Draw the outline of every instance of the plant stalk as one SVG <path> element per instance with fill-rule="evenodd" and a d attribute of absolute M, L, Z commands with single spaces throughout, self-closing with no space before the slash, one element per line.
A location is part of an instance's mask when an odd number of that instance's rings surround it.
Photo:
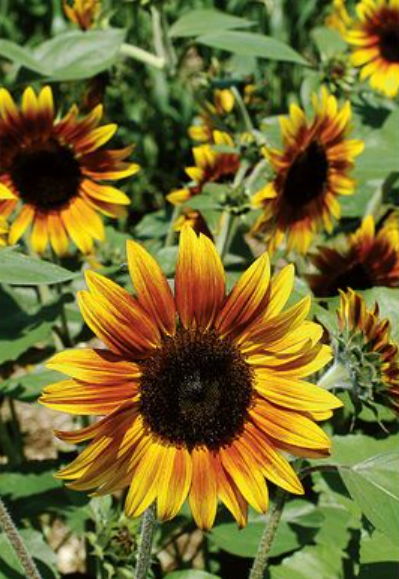
<path fill-rule="evenodd" d="M 254 561 L 249 577 L 249 579 L 263 579 L 267 564 L 270 552 L 282 514 L 287 492 L 279 487 L 276 493 L 275 504 L 270 516 L 268 524 L 265 529 L 260 541 L 257 554 Z"/>
<path fill-rule="evenodd" d="M 155 511 L 156 507 L 154 502 L 144 513 L 142 521 L 137 563 L 135 574 L 135 579 L 147 579 L 151 561 L 151 555 L 153 538 L 155 526 Z"/>
<path fill-rule="evenodd" d="M 8 540 L 12 546 L 19 561 L 26 574 L 26 579 L 41 579 L 41 576 L 31 556 L 28 551 L 24 542 L 15 525 L 2 500 L 0 498 L 0 524 Z"/>
<path fill-rule="evenodd" d="M 123 43 L 120 49 L 120 54 L 127 57 L 132 58 L 139 61 L 143 63 L 154 67 L 158 69 L 163 69 L 165 65 L 165 61 L 164 58 L 160 57 L 131 44 L 127 43 Z"/>

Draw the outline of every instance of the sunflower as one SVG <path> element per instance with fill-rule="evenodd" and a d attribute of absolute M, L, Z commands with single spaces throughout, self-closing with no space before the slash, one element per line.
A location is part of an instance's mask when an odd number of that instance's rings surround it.
<path fill-rule="evenodd" d="M 341 300 L 338 318 L 341 335 L 338 342 L 338 357 L 347 366 L 351 368 L 352 389 L 350 393 L 357 407 L 363 403 L 371 407 L 375 401 L 390 406 L 399 412 L 399 363 L 398 346 L 390 338 L 390 322 L 386 319 L 380 319 L 378 303 L 372 310 L 368 309 L 363 297 L 352 290 L 345 292 L 341 292 Z"/>
<path fill-rule="evenodd" d="M 262 208 L 263 212 L 254 226 L 254 232 L 265 233 L 270 243 L 269 250 L 275 250 L 286 236 L 288 250 L 295 249 L 305 254 L 315 234 L 324 227 L 328 232 L 332 232 L 333 218 L 338 219 L 340 215 L 339 195 L 351 195 L 354 191 L 355 181 L 347 175 L 354 165 L 354 158 L 363 151 L 363 141 L 346 139 L 350 129 L 351 110 L 349 101 L 345 103 L 340 110 L 336 99 L 323 86 L 320 99 L 314 94 L 313 101 L 315 113 L 312 121 L 308 121 L 303 110 L 295 104 L 291 105 L 289 118 L 282 117 L 280 121 L 284 150 L 264 149 L 263 151 L 275 172 L 275 179 L 253 197 L 253 206 Z"/>
<path fill-rule="evenodd" d="M 319 269 L 318 273 L 307 276 L 313 291 L 317 296 L 330 296 L 338 293 L 338 289 L 345 289 L 349 287 L 356 290 L 363 290 L 376 286 L 399 287 L 399 216 L 395 215 L 388 219 L 381 229 L 376 233 L 373 215 L 369 215 L 364 219 L 360 228 L 349 237 L 346 247 L 341 251 L 332 247 L 320 247 L 318 253 L 311 257 L 311 261 Z"/>
<path fill-rule="evenodd" d="M 396 96 L 399 90 L 399 0 L 361 0 L 356 7 L 358 19 L 349 27 L 344 36 L 348 43 L 352 45 L 353 51 L 351 59 L 354 66 L 361 67 L 360 77 L 363 81 L 368 78 L 371 87 L 391 98 Z"/>
<path fill-rule="evenodd" d="M 193 197 L 201 193 L 204 187 L 207 183 L 218 182 L 224 182 L 226 179 L 231 180 L 235 175 L 240 165 L 240 157 L 238 153 L 234 152 L 220 151 L 217 147 L 223 147 L 234 148 L 234 143 L 231 137 L 226 133 L 219 131 L 213 131 L 212 136 L 212 144 L 203 144 L 192 148 L 195 165 L 186 168 L 185 172 L 191 180 L 190 184 L 183 188 L 173 191 L 167 195 L 168 201 L 176 206 L 184 204 Z M 177 230 L 181 229 L 182 223 L 186 222 L 194 226 L 197 232 L 205 232 L 203 219 L 199 213 L 185 207 L 181 216 L 175 226 Z"/>
<path fill-rule="evenodd" d="M 225 275 L 221 260 L 212 242 L 185 225 L 181 233 L 174 294 L 156 261 L 137 243 L 130 241 L 127 247 L 129 269 L 135 289 L 135 297 L 104 277 L 93 272 L 87 272 L 88 291 L 79 292 L 79 304 L 86 322 L 109 349 L 85 349 L 60 352 L 48 364 L 49 368 L 59 370 L 71 378 L 45 388 L 41 402 L 51 408 L 74 414 L 106 415 L 96 423 L 75 432 L 57 432 L 60 438 L 71 443 L 92 441 L 73 462 L 58 474 L 72 489 L 105 494 L 128 487 L 125 509 L 128 516 L 138 516 L 156 499 L 158 517 L 163 520 L 174 518 L 187 497 L 195 520 L 200 528 L 211 529 L 215 518 L 218 498 L 227 506 L 241 527 L 245 525 L 248 503 L 262 513 L 268 508 L 268 491 L 265 479 L 293 493 L 303 494 L 302 485 L 283 453 L 288 452 L 296 456 L 326 456 L 331 442 L 315 421 L 327 418 L 341 403 L 331 394 L 303 379 L 324 366 L 331 358 L 330 348 L 319 343 L 322 331 L 319 325 L 305 320 L 309 312 L 310 298 L 305 298 L 283 312 L 294 283 L 293 266 L 287 266 L 271 279 L 267 253 L 257 259 L 242 276 L 230 293 L 225 296 Z"/>
<path fill-rule="evenodd" d="M 125 213 L 122 206 L 129 204 L 130 200 L 122 191 L 100 182 L 131 176 L 139 170 L 138 165 L 124 161 L 133 149 L 108 150 L 101 147 L 113 136 L 117 128 L 115 124 L 99 125 L 102 115 L 102 105 L 97 106 L 85 117 L 79 119 L 77 106 L 73 106 L 63 118 L 55 119 L 51 87 L 44 87 L 37 96 L 31 86 L 24 91 L 20 111 L 7 90 L 0 88 L 0 148 L 2 152 L 0 167 L 0 214 L 7 216 L 15 211 L 9 234 L 9 242 L 14 245 L 32 223 L 31 241 L 34 251 L 43 254 L 49 242 L 59 256 L 67 252 L 69 237 L 84 254 L 92 251 L 93 239 L 100 240 L 104 239 L 104 227 L 98 212 L 114 217 Z"/>
<path fill-rule="evenodd" d="M 213 93 L 213 98 L 212 102 L 206 101 L 205 104 L 201 110 L 196 124 L 190 125 L 188 132 L 191 139 L 195 141 L 204 142 L 208 142 L 212 141 L 212 137 L 215 126 L 218 126 L 217 120 L 228 114 L 233 110 L 235 103 L 235 98 L 233 92 L 229 89 L 216 89 Z"/>
<path fill-rule="evenodd" d="M 346 0 L 333 0 L 332 5 L 330 8 L 330 12 L 325 19 L 324 23 L 326 27 L 336 30 L 342 34 L 346 32 L 348 26 L 352 23 L 352 19 L 347 11 Z"/>
<path fill-rule="evenodd" d="M 70 21 L 78 25 L 83 30 L 87 30 L 92 27 L 101 10 L 101 0 L 73 0 L 71 3 L 67 0 L 63 0 L 63 7 L 65 14 Z"/>

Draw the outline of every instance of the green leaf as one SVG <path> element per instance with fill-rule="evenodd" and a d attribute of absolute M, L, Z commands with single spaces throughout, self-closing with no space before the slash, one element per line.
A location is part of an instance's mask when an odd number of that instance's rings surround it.
<path fill-rule="evenodd" d="M 234 53 L 272 60 L 290 62 L 305 65 L 309 64 L 302 56 L 285 43 L 270 37 L 261 34 L 237 31 L 226 31 L 216 34 L 207 34 L 197 38 L 197 42 L 204 45 Z"/>
<path fill-rule="evenodd" d="M 91 77 L 109 68 L 114 64 L 126 34 L 123 29 L 109 28 L 105 30 L 90 30 L 85 32 L 78 30 L 68 31 L 58 35 L 35 48 L 27 47 L 21 47 L 10 41 L 3 41 L 0 45 L 0 54 L 18 65 L 57 81 L 77 80 Z"/>
<path fill-rule="evenodd" d="M 52 263 L 42 260 L 30 257 L 8 248 L 0 250 L 0 282 L 15 285 L 36 285 L 61 283 L 73 279 L 79 275 Z"/>
<path fill-rule="evenodd" d="M 395 542 L 399 542 L 399 453 L 391 453 L 374 457 L 349 468 L 339 468 L 340 474 L 350 495 L 361 509 L 363 513 L 375 527 Z"/>
<path fill-rule="evenodd" d="M 360 546 L 360 564 L 380 563 L 390 561 L 395 562 L 399 562 L 399 548 L 398 544 L 393 542 L 385 535 L 375 530 L 373 534 L 363 537 Z"/>
<path fill-rule="evenodd" d="M 182 37 L 188 37 L 213 33 L 219 33 L 229 29 L 249 27 L 253 25 L 253 23 L 245 19 L 230 15 L 217 10 L 207 9 L 200 9 L 196 10 L 191 10 L 174 22 L 169 31 L 169 36 L 173 38 Z"/>
<path fill-rule="evenodd" d="M 357 435 L 334 436 L 332 439 L 332 453 L 328 463 L 343 466 L 353 466 L 374 456 L 380 454 L 386 454 L 394 452 L 399 448 L 399 434 L 392 435 L 384 439 L 377 439 L 370 436 L 357 434 Z M 326 461 L 320 461 L 319 464 L 324 464 Z"/>
<path fill-rule="evenodd" d="M 341 573 L 341 560 L 334 555 L 330 546 L 317 545 L 315 546 L 308 546 L 286 559 L 280 565 L 270 568 L 270 573 L 271 579 L 308 579 L 310 578 L 337 579 L 344 576 Z"/>
<path fill-rule="evenodd" d="M 392 172 L 399 171 L 399 158 L 397 154 L 399 147 L 399 132 L 397 128 L 399 124 L 399 109 L 395 109 L 386 119 L 382 127 L 375 130 L 370 130 L 364 138 L 365 144 L 364 152 L 357 158 L 354 171 L 353 176 L 360 181 L 367 181 L 380 179 L 383 180 Z"/>
<path fill-rule="evenodd" d="M 50 370 L 45 369 L 37 371 L 37 367 L 34 372 L 6 380 L 2 384 L 1 389 L 1 393 L 15 399 L 25 402 L 29 402 L 37 400 L 45 386 L 52 384 L 65 378 L 63 374 Z"/>
<path fill-rule="evenodd" d="M 259 542 L 268 520 L 268 515 L 251 514 L 247 526 L 240 530 L 235 523 L 222 523 L 215 526 L 210 534 L 209 539 L 222 549 L 228 552 L 241 557 L 254 557 L 257 552 Z M 290 525 L 296 525 L 305 528 L 317 528 L 323 520 L 323 516 L 316 512 L 316 507 L 312 504 L 300 499 L 295 499 L 286 504 L 283 513 L 271 551 L 272 558 L 293 551 L 301 545 L 297 534 Z"/>
<path fill-rule="evenodd" d="M 336 54 L 345 50 L 347 45 L 341 36 L 339 32 L 333 29 L 325 27 L 318 27 L 313 30 L 311 34 L 314 40 L 321 57 L 327 60 L 335 56 Z"/>

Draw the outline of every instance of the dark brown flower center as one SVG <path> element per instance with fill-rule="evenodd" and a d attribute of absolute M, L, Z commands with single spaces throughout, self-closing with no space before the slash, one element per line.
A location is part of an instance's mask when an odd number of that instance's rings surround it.
<path fill-rule="evenodd" d="M 17 153 L 11 162 L 10 173 L 12 181 L 22 200 L 35 206 L 42 211 L 50 211 L 59 209 L 64 206 L 74 197 L 78 194 L 81 178 L 81 174 L 79 164 L 71 150 L 55 141 L 51 141 L 47 143 L 29 147 Z"/>
<path fill-rule="evenodd" d="M 328 171 L 328 160 L 323 146 L 313 140 L 306 149 L 297 156 L 288 171 L 284 184 L 283 194 L 286 201 L 291 205 L 295 207 L 302 207 L 312 201 L 324 192 L 327 181 Z"/>
<path fill-rule="evenodd" d="M 356 263 L 343 272 L 334 279 L 330 285 L 329 290 L 329 295 L 333 295 L 337 294 L 339 289 L 345 290 L 349 288 L 356 290 L 364 290 L 373 287 L 373 281 L 367 268 L 361 263 Z"/>
<path fill-rule="evenodd" d="M 229 443 L 242 432 L 253 396 L 252 379 L 252 370 L 236 346 L 229 340 L 220 338 L 213 332 L 179 329 L 175 336 L 164 338 L 162 347 L 155 351 L 152 357 L 142 364 L 141 393 L 140 407 L 146 425 L 155 433 L 175 444 L 181 444 L 191 448 L 201 444 L 215 449 Z"/>
<path fill-rule="evenodd" d="M 396 23 L 390 23 L 385 30 L 380 33 L 380 51 L 381 55 L 386 61 L 394 63 L 399 63 L 399 17 Z"/>

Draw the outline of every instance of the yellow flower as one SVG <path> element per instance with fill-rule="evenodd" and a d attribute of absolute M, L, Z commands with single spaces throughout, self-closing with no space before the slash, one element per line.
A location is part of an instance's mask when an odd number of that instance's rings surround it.
<path fill-rule="evenodd" d="M 0 167 L 0 214 L 7 216 L 15 211 L 9 233 L 9 244 L 15 244 L 32 223 L 31 243 L 35 252 L 44 253 L 49 241 L 56 253 L 60 255 L 66 254 L 70 237 L 82 252 L 91 253 L 93 246 L 93 239 L 100 240 L 104 239 L 104 228 L 99 213 L 114 217 L 123 214 L 123 206 L 131 202 L 122 191 L 101 182 L 127 177 L 139 171 L 138 165 L 124 161 L 133 148 L 114 150 L 103 149 L 103 145 L 108 142 L 118 127 L 114 124 L 99 126 L 103 112 L 102 105 L 95 107 L 87 116 L 80 118 L 78 108 L 74 105 L 65 116 L 57 119 L 55 115 L 51 87 L 44 87 L 37 96 L 30 86 L 24 92 L 20 111 L 8 91 L 0 88 L 0 146 L 2 153 Z"/>
<path fill-rule="evenodd" d="M 334 29 L 338 31 L 342 34 L 344 34 L 353 21 L 349 14 L 346 7 L 346 0 L 333 0 L 331 13 L 327 17 L 325 20 L 325 25 L 330 28 Z"/>
<path fill-rule="evenodd" d="M 189 135 L 192 140 L 202 142 L 208 142 L 212 141 L 213 132 L 217 125 L 216 121 L 218 117 L 222 117 L 229 113 L 233 110 L 235 102 L 235 97 L 231 90 L 227 89 L 216 89 L 213 94 L 213 102 L 206 102 L 199 115 L 197 124 L 190 126 L 188 130 Z"/>
<path fill-rule="evenodd" d="M 0 216 L 0 246 L 5 246 L 7 243 L 8 225 L 6 221 L 3 217 Z"/>
<path fill-rule="evenodd" d="M 371 87 L 391 98 L 396 96 L 399 90 L 399 0 L 361 0 L 356 7 L 358 18 L 347 31 L 344 37 L 353 46 L 352 61 L 353 65 L 361 68 L 360 76 L 362 80 L 368 79 Z"/>
<path fill-rule="evenodd" d="M 48 363 L 48 367 L 65 373 L 72 378 L 45 388 L 41 402 L 51 408 L 75 414 L 106 415 L 100 421 L 78 431 L 57 433 L 60 438 L 73 443 L 92 441 L 73 462 L 58 474 L 73 490 L 94 490 L 98 496 L 128 487 L 125 509 L 127 516 L 139 516 L 155 499 L 159 518 L 167 521 L 176 515 L 187 497 L 196 523 L 203 529 L 212 528 L 219 498 L 243 527 L 246 523 L 248 502 L 258 511 L 265 512 L 268 507 L 268 490 L 265 479 L 293 493 L 303 494 L 302 484 L 283 453 L 288 452 L 296 456 L 326 456 L 330 447 L 330 440 L 314 421 L 328 418 L 341 403 L 330 393 L 307 381 L 306 377 L 324 367 L 331 358 L 330 348 L 319 343 L 323 331 L 319 325 L 306 320 L 310 307 L 309 297 L 282 311 L 292 291 L 294 279 L 293 266 L 287 266 L 271 279 L 267 253 L 257 259 L 242 276 L 230 293 L 226 295 L 224 267 L 213 243 L 205 236 L 197 236 L 189 226 L 182 229 L 173 296 L 170 286 L 156 261 L 138 244 L 132 241 L 127 246 L 129 268 L 135 290 L 134 296 L 106 278 L 92 272 L 87 273 L 88 291 L 79 292 L 79 303 L 86 322 L 109 349 L 97 350 L 85 349 L 60 352 Z"/>
<path fill-rule="evenodd" d="M 192 149 L 195 165 L 186 168 L 185 172 L 191 180 L 190 184 L 182 189 L 176 190 L 167 195 L 168 201 L 175 205 L 180 205 L 201 192 L 206 183 L 215 182 L 220 182 L 227 178 L 232 179 L 238 170 L 240 163 L 240 158 L 238 154 L 234 152 L 230 152 L 218 151 L 214 146 L 225 146 L 233 148 L 234 143 L 231 137 L 226 133 L 219 131 L 213 131 L 212 136 L 213 140 L 213 144 L 205 144 L 197 146 Z"/>
<path fill-rule="evenodd" d="M 338 293 L 339 288 L 344 290 L 349 287 L 356 290 L 362 290 L 376 286 L 399 287 L 399 216 L 394 214 L 376 234 L 373 215 L 369 215 L 364 219 L 360 228 L 350 236 L 344 249 L 340 250 L 332 247 L 320 247 L 317 254 L 311 257 L 311 262 L 319 269 L 318 273 L 307 276 L 313 291 L 317 296 L 330 296 Z"/>
<path fill-rule="evenodd" d="M 363 142 L 358 140 L 349 140 L 347 136 L 350 130 L 351 110 L 349 101 L 345 103 L 340 110 L 336 99 L 323 86 L 320 99 L 314 94 L 313 103 L 315 112 L 313 120 L 308 121 L 303 110 L 295 104 L 291 105 L 289 118 L 284 117 L 280 119 L 284 150 L 264 149 L 264 154 L 269 160 L 275 172 L 275 179 L 253 197 L 253 206 L 262 208 L 263 212 L 254 227 L 254 232 L 263 232 L 270 243 L 269 248 L 273 252 L 286 237 L 288 250 L 295 249 L 302 254 L 306 253 L 315 234 L 324 228 L 331 233 L 333 226 L 333 219 L 340 219 L 340 206 L 338 200 L 339 195 L 350 195 L 354 192 L 355 182 L 348 175 L 354 164 L 355 157 L 361 153 L 364 147 Z"/>
<path fill-rule="evenodd" d="M 363 297 L 352 290 L 345 292 L 341 292 L 341 302 L 338 317 L 341 334 L 339 341 L 338 357 L 343 361 L 345 366 L 351 369 L 350 376 L 353 388 L 350 393 L 357 407 L 364 403 L 370 407 L 375 402 L 383 403 L 399 411 L 399 367 L 398 346 L 390 338 L 390 322 L 386 319 L 380 319 L 378 304 L 371 310 L 368 309 Z"/>
<path fill-rule="evenodd" d="M 72 0 L 72 3 L 67 0 L 63 0 L 63 7 L 65 14 L 70 21 L 78 25 L 82 30 L 86 30 L 92 27 L 101 10 L 101 0 Z"/>

